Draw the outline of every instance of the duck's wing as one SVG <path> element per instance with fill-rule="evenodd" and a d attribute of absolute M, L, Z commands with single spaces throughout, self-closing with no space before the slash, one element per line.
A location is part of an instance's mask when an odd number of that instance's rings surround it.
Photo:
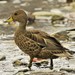
<path fill-rule="evenodd" d="M 48 34 L 42 31 L 36 30 L 32 30 L 28 31 L 32 34 L 29 35 L 29 38 L 33 40 L 42 46 L 44 46 L 52 50 L 57 50 L 58 49 L 63 50 L 63 47 L 58 40 L 53 37 L 52 37 Z"/>
<path fill-rule="evenodd" d="M 71 55 L 69 51 L 67 50 L 69 49 L 64 48 L 60 43 L 58 40 L 53 37 L 52 37 L 48 34 L 42 31 L 36 30 L 32 30 L 27 32 L 31 33 L 27 36 L 34 41 L 39 45 L 42 47 L 46 48 L 51 51 L 50 52 L 50 53 L 56 56 L 63 57 L 70 57 Z"/>

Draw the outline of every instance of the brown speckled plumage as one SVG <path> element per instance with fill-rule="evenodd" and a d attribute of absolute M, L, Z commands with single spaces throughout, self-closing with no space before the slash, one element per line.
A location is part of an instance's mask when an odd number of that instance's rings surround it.
<path fill-rule="evenodd" d="M 11 16 L 13 19 L 13 21 L 18 21 L 20 24 L 18 28 L 15 33 L 15 42 L 20 49 L 25 53 L 29 55 L 31 59 L 30 60 L 29 66 L 27 67 L 31 68 L 32 64 L 32 60 L 34 57 L 41 58 L 47 58 L 45 59 L 50 58 L 51 60 L 51 64 L 50 69 L 53 69 L 53 63 L 52 59 L 54 59 L 60 57 L 68 57 L 72 55 L 68 52 L 68 49 L 64 48 L 57 40 L 46 33 L 42 31 L 38 30 L 32 30 L 30 31 L 26 30 L 27 16 L 23 10 L 19 10 L 17 11 Z"/>

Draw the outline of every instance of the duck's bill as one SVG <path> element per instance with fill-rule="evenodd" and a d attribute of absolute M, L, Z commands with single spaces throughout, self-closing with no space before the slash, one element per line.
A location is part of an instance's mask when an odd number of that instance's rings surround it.
<path fill-rule="evenodd" d="M 4 22 L 7 22 L 9 23 L 13 21 L 13 18 L 11 17 Z"/>

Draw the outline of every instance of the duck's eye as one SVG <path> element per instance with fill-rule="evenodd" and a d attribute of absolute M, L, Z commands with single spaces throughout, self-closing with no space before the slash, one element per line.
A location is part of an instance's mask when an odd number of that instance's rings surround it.
<path fill-rule="evenodd" d="M 19 15 L 16 13 L 14 13 L 14 15 Z"/>

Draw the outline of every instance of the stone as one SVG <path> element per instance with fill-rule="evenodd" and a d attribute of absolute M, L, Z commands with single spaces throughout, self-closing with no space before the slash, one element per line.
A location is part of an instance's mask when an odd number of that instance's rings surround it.
<path fill-rule="evenodd" d="M 59 70 L 64 71 L 71 72 L 75 73 L 75 69 L 71 68 L 62 68 Z"/>
<path fill-rule="evenodd" d="M 27 66 L 27 63 L 21 61 L 21 59 L 18 59 L 13 62 L 13 66 L 20 66 L 24 65 Z"/>
<path fill-rule="evenodd" d="M 15 74 L 13 75 L 67 75 L 67 74 L 61 71 L 60 72 L 58 71 L 45 70 L 43 70 L 43 69 L 39 71 L 31 71 L 25 70 L 25 73 L 24 70 L 19 71 Z"/>
<path fill-rule="evenodd" d="M 19 72 L 15 74 L 13 75 L 24 75 L 24 73 L 23 72 Z"/>
<path fill-rule="evenodd" d="M 22 2 L 19 0 L 13 0 L 13 3 L 16 4 L 17 2 L 17 4 Z"/>
<path fill-rule="evenodd" d="M 59 21 L 59 22 L 64 20 L 66 18 L 64 16 L 60 15 L 53 15 L 51 21 L 52 25 L 55 21 Z M 60 24 L 60 26 L 61 26 L 61 25 Z"/>
<path fill-rule="evenodd" d="M 8 2 L 6 1 L 0 1 L 0 4 L 4 4 Z"/>
<path fill-rule="evenodd" d="M 25 69 L 21 70 L 14 74 L 15 75 L 29 75 L 30 73 L 29 74 L 28 69 Z"/>
<path fill-rule="evenodd" d="M 6 59 L 6 56 L 0 53 L 0 61 L 2 61 Z"/>
<path fill-rule="evenodd" d="M 67 75 L 66 73 L 60 72 L 56 72 L 58 71 L 54 72 L 55 71 L 51 72 L 47 72 L 43 71 L 45 72 L 33 72 L 29 75 Z"/>

